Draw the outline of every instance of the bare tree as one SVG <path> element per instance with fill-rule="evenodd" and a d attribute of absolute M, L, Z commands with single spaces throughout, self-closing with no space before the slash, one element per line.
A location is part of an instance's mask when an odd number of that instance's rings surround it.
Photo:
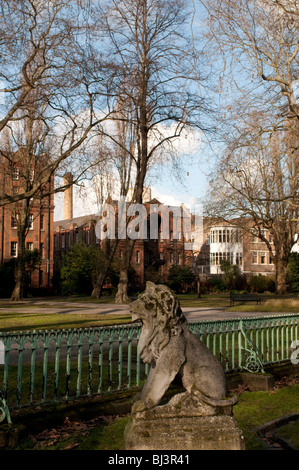
<path fill-rule="evenodd" d="M 266 109 L 282 121 L 292 118 L 299 119 L 299 108 L 294 97 L 294 83 L 298 78 L 299 54 L 298 25 L 297 17 L 298 11 L 295 7 L 295 2 L 286 2 L 282 0 L 212 0 L 202 3 L 207 12 L 209 24 L 209 34 L 217 51 L 220 62 L 222 57 L 222 70 L 223 84 L 228 86 L 227 94 L 231 98 L 228 106 L 232 107 L 234 102 L 232 95 L 237 89 L 243 98 L 243 108 L 249 105 L 257 110 Z"/>
<path fill-rule="evenodd" d="M 119 104 L 118 99 L 116 114 L 120 119 L 116 122 L 116 136 L 111 135 L 111 139 L 106 148 L 101 138 L 101 153 L 105 147 L 106 158 L 104 162 L 106 169 L 108 164 L 109 170 L 105 180 L 114 180 L 114 191 L 105 192 L 103 185 L 100 191 L 101 195 L 101 202 L 104 207 L 106 202 L 113 206 L 115 211 L 115 217 L 118 218 L 117 209 L 117 204 L 113 196 L 117 195 L 117 199 L 120 197 L 126 202 L 129 190 L 131 188 L 133 159 L 132 160 L 133 148 L 135 145 L 135 137 L 129 117 L 131 110 L 130 103 L 125 107 L 124 103 Z M 92 297 L 100 297 L 103 284 L 109 268 L 114 258 L 119 243 L 118 232 L 118 224 L 116 224 L 116 237 L 112 239 L 106 238 L 101 241 L 101 248 L 104 254 L 104 262 L 99 270 L 98 276 L 93 285 Z M 127 276 L 127 269 L 124 269 L 121 262 L 120 278 Z M 124 116 L 129 120 L 123 119 Z M 125 219 L 124 224 L 128 222 Z M 116 175 L 112 174 L 116 171 Z"/>
<path fill-rule="evenodd" d="M 132 201 L 141 204 L 143 200 L 144 187 L 150 166 L 158 157 L 162 160 L 171 143 L 180 136 L 183 130 L 197 126 L 201 128 L 199 115 L 205 111 L 205 104 L 198 90 L 198 78 L 192 68 L 198 57 L 190 45 L 187 35 L 190 16 L 184 0 L 122 0 L 108 2 L 99 13 L 100 17 L 99 25 L 104 32 L 110 54 L 114 58 L 118 73 L 114 81 L 114 89 L 118 89 L 117 99 L 124 104 L 124 113 L 112 117 L 119 122 L 128 122 L 134 136 L 134 146 L 128 147 L 126 143 L 115 135 L 111 138 L 132 158 L 134 169 L 134 189 Z M 136 240 L 128 239 L 124 253 L 117 299 L 119 303 L 127 301 L 127 272 Z M 174 131 L 169 133 L 163 132 L 163 126 Z M 112 96 L 112 101 L 117 98 Z M 172 128 L 169 124 L 175 124 Z M 125 113 L 129 109 L 129 114 Z"/>
<path fill-rule="evenodd" d="M 3 187 L 0 196 L 0 204 L 5 204 L 32 197 L 39 192 L 62 164 L 86 144 L 92 132 L 110 113 L 107 103 L 107 95 L 111 78 L 115 71 L 103 57 L 98 49 L 90 41 L 90 31 L 93 25 L 88 9 L 88 3 L 81 0 L 25 0 L 21 2 L 10 2 L 0 0 L 0 25 L 1 37 L 0 41 L 1 67 L 0 73 L 1 89 L 1 111 L 0 132 L 8 128 L 14 133 L 16 124 L 28 118 L 27 110 L 34 106 L 39 120 L 43 125 L 43 139 L 40 143 L 41 153 L 47 153 L 47 158 L 39 168 L 38 175 L 29 189 L 24 188 L 19 194 L 8 194 Z"/>
<path fill-rule="evenodd" d="M 295 234 L 298 229 L 299 204 L 298 167 L 299 158 L 298 139 L 298 124 L 291 120 L 288 126 L 284 131 L 267 134 L 260 132 L 260 123 L 253 122 L 251 128 L 247 128 L 246 140 L 245 133 L 235 142 L 235 146 L 229 145 L 210 181 L 211 187 L 207 206 L 209 214 L 227 221 L 232 220 L 246 231 L 254 230 L 259 239 L 266 243 L 276 268 L 276 289 L 279 294 L 285 293 L 286 287 L 287 266 L 292 247 L 295 242 Z M 271 241 L 265 234 L 265 230 L 269 230 Z"/>
<path fill-rule="evenodd" d="M 2 157 L 2 163 L 0 173 L 2 186 L 5 190 L 6 194 L 13 196 L 21 192 L 29 192 L 39 171 L 41 166 L 45 165 L 48 157 L 44 154 L 37 154 L 41 136 L 43 135 L 41 123 L 35 119 L 35 113 L 33 107 L 28 112 L 28 117 L 19 123 L 19 129 L 12 134 L 5 132 L 5 139 L 2 135 L 0 156 Z M 26 238 L 30 229 L 33 225 L 35 217 L 38 217 L 43 208 L 44 199 L 43 192 L 50 194 L 54 187 L 54 181 L 52 177 L 40 190 L 33 198 L 27 196 L 16 202 L 7 205 L 10 215 L 12 228 L 16 229 L 18 242 L 17 243 L 15 274 L 16 283 L 10 300 L 17 301 L 23 297 L 24 290 L 26 259 Z"/>
<path fill-rule="evenodd" d="M 211 180 L 210 205 L 211 213 L 227 220 L 237 217 L 244 229 L 255 228 L 260 239 L 266 243 L 276 266 L 277 291 L 281 293 L 286 289 L 286 266 L 294 240 L 294 234 L 298 221 L 298 127 L 299 109 L 295 94 L 295 84 L 298 79 L 299 53 L 297 6 L 296 0 L 288 2 L 281 0 L 212 0 L 202 3 L 207 13 L 210 39 L 216 51 L 221 79 L 217 91 L 220 96 L 220 113 L 219 126 L 222 142 L 217 148 L 219 160 Z M 269 230 L 274 241 L 270 244 L 264 235 L 265 228 Z"/>

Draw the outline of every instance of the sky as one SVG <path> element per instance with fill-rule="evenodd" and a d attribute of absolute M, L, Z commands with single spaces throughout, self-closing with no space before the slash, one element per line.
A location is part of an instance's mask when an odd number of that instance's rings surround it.
<path fill-rule="evenodd" d="M 155 198 L 165 205 L 171 205 L 178 206 L 184 203 L 191 211 L 193 206 L 201 201 L 204 197 L 208 188 L 208 179 L 207 175 L 209 170 L 206 158 L 206 153 L 202 145 L 201 138 L 199 135 L 186 134 L 182 138 L 176 145 L 176 150 L 180 155 L 180 165 L 179 170 L 173 171 L 170 163 L 163 166 L 156 165 L 150 173 L 145 185 L 151 189 L 151 199 Z M 99 209 L 96 198 L 95 191 L 92 189 L 90 181 L 84 180 L 84 188 L 79 189 L 76 185 L 73 189 L 74 207 L 74 217 L 97 213 Z M 55 203 L 54 220 L 63 220 L 63 193 L 59 193 L 55 195 Z"/>

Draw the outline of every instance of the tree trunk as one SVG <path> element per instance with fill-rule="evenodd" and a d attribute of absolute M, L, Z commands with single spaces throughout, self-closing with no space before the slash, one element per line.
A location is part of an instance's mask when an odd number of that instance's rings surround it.
<path fill-rule="evenodd" d="M 24 240 L 19 240 L 19 246 L 18 255 L 15 274 L 16 272 L 16 282 L 11 297 L 11 301 L 18 301 L 22 299 L 24 294 L 24 290 L 25 270 L 25 258 L 24 260 L 25 252 L 25 237 Z"/>
<path fill-rule="evenodd" d="M 93 285 L 93 289 L 91 295 L 92 298 L 100 298 L 101 296 L 103 283 L 104 283 L 105 276 L 106 276 L 109 265 L 108 264 L 107 269 L 105 265 L 105 267 L 101 273 L 99 275 Z"/>
<path fill-rule="evenodd" d="M 91 295 L 92 298 L 99 298 L 101 297 L 102 289 L 108 270 L 112 262 L 117 248 L 118 242 L 119 241 L 115 239 L 110 242 L 110 241 L 106 240 L 104 244 L 103 250 L 106 254 L 106 260 L 97 277 L 94 283 L 93 284 L 93 289 Z"/>
<path fill-rule="evenodd" d="M 120 271 L 120 277 L 118 286 L 118 290 L 115 297 L 115 303 L 118 304 L 124 304 L 129 303 L 130 299 L 129 299 L 127 291 L 128 289 L 128 269 L 123 267 Z"/>
<path fill-rule="evenodd" d="M 288 264 L 286 260 L 278 258 L 276 261 L 276 293 L 280 295 L 282 295 L 286 293 L 287 289 L 286 285 L 287 283 L 287 264 Z"/>
<path fill-rule="evenodd" d="M 197 298 L 201 298 L 201 294 L 200 283 L 200 279 L 198 275 L 196 282 L 197 286 Z"/>
<path fill-rule="evenodd" d="M 135 243 L 135 240 L 129 239 L 126 243 L 120 270 L 120 277 L 118 286 L 118 290 L 115 297 L 115 303 L 120 304 L 125 304 L 129 302 L 128 292 L 128 272 L 133 251 Z"/>

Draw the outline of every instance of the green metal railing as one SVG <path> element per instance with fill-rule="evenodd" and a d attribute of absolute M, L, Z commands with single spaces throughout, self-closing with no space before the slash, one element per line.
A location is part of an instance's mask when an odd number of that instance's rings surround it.
<path fill-rule="evenodd" d="M 0 333 L 0 341 L 4 346 L 4 364 L 0 365 L 0 390 L 2 398 L 10 408 L 68 400 L 142 386 L 149 369 L 140 359 L 138 351 L 138 341 L 141 330 L 141 325 L 129 324 L 116 326 L 85 329 Z M 284 315 L 217 321 L 207 321 L 189 322 L 189 327 L 207 346 L 219 360 L 226 371 L 244 369 L 255 371 L 263 371 L 263 367 L 267 364 L 288 360 L 291 354 L 290 346 L 292 342 L 298 339 L 299 314 Z"/>

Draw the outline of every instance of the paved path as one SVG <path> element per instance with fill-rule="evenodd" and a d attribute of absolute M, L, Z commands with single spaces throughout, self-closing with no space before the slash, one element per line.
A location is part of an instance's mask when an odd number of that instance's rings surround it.
<path fill-rule="evenodd" d="M 38 310 L 40 314 L 54 313 L 71 314 L 93 314 L 97 315 L 106 314 L 129 314 L 129 305 L 119 305 L 112 303 L 83 302 L 77 301 L 62 301 L 35 299 L 30 299 L 14 303 L 10 303 L 8 300 L 0 299 L 0 313 L 9 309 L 26 313 L 31 313 Z M 235 318 L 242 318 L 246 317 L 271 315 L 271 313 L 265 312 L 232 312 L 228 311 L 224 308 L 214 308 L 186 307 L 181 308 L 189 321 L 204 320 L 221 320 Z M 274 314 L 280 314 L 278 312 Z"/>

